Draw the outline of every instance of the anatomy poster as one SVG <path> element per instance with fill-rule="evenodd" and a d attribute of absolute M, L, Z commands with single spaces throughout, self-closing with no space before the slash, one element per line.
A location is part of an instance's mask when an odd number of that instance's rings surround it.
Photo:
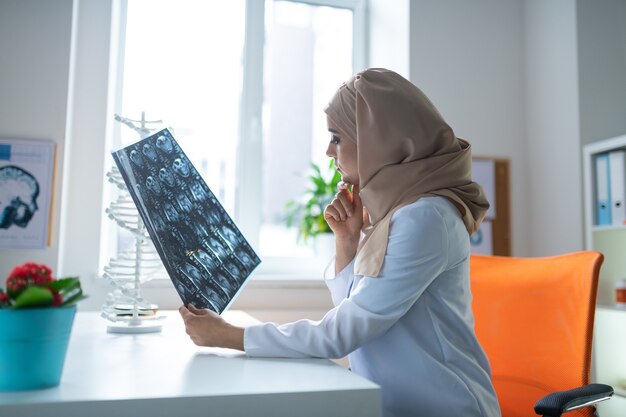
<path fill-rule="evenodd" d="M 49 244 L 50 229 L 51 201 L 53 190 L 55 143 L 51 141 L 46 141 L 19 139 L 0 139 L 0 248 L 30 249 L 43 249 Z"/>

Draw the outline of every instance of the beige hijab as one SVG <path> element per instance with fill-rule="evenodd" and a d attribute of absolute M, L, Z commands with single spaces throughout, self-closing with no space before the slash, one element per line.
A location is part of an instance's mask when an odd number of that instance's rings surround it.
<path fill-rule="evenodd" d="M 470 143 L 457 137 L 424 93 L 397 73 L 384 69 L 368 69 L 356 75 L 341 86 L 332 99 L 325 111 L 348 138 L 357 144 L 357 161 L 362 201 L 369 213 L 371 225 L 364 230 L 365 234 L 357 251 L 354 274 L 378 277 L 386 253 L 391 217 L 395 211 L 425 195 L 437 195 L 446 197 L 458 208 L 470 236 L 476 231 L 488 208 L 489 204 L 481 187 L 472 181 Z M 416 239 L 429 238 L 416 235 Z"/>

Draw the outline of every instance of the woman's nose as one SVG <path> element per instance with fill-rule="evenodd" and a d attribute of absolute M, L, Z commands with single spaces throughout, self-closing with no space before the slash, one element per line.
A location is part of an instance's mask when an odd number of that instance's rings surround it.
<path fill-rule="evenodd" d="M 326 156 L 335 158 L 334 157 L 336 156 L 335 148 L 335 145 L 333 144 L 329 144 L 327 149 L 326 152 Z"/>

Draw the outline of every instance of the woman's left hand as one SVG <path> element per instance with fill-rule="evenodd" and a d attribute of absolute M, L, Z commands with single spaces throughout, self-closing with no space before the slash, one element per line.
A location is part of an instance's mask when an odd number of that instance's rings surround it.
<path fill-rule="evenodd" d="M 208 309 L 198 309 L 194 306 L 190 304 L 188 308 L 181 306 L 179 310 L 184 322 L 187 333 L 195 344 L 199 346 L 216 347 L 222 347 L 243 350 L 243 337 L 244 329 L 229 324 L 219 315 Z"/>

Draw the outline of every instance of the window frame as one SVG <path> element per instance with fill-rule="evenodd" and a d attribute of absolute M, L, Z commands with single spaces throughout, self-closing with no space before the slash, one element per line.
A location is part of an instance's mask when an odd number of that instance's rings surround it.
<path fill-rule="evenodd" d="M 240 122 L 240 133 L 237 160 L 238 173 L 235 211 L 238 225 L 254 247 L 258 247 L 262 219 L 260 210 L 249 210 L 248 207 L 260 207 L 262 199 L 262 147 L 263 143 L 262 128 L 265 28 L 265 1 L 246 0 L 246 30 L 244 48 L 243 68 L 244 77 L 241 101 Z M 369 42 L 367 6 L 367 0 L 273 0 L 319 6 L 325 6 L 353 10 L 353 73 L 366 67 L 369 60 L 368 51 Z M 311 280 L 321 280 L 319 267 L 320 259 L 267 256 L 254 274 L 254 279 L 265 280 L 284 280 L 288 279 Z"/>
<path fill-rule="evenodd" d="M 76 79 L 69 93 L 72 102 L 67 106 L 72 116 L 68 121 L 68 135 L 75 137 L 64 151 L 69 163 L 61 172 L 65 186 L 78 190 L 89 187 L 102 197 L 86 201 L 79 198 L 80 191 L 73 192 L 81 204 L 68 204 L 71 198 L 63 197 L 62 224 L 59 239 L 59 271 L 60 275 L 75 274 L 83 276 L 85 289 L 91 296 L 80 308 L 97 310 L 111 288 L 108 282 L 101 278 L 118 227 L 103 214 L 111 199 L 112 188 L 103 174 L 111 168 L 112 162 L 109 152 L 116 148 L 113 137 L 120 137 L 120 125 L 109 116 L 121 108 L 123 47 L 128 0 L 111 0 L 88 7 L 75 7 L 72 34 L 72 45 L 71 79 Z M 260 309 L 294 308 L 293 303 L 311 309 L 328 307 L 325 287 L 321 274 L 314 272 L 320 263 L 314 259 L 307 265 L 296 259 L 263 259 L 268 266 L 265 271 L 257 270 L 247 284 L 244 296 L 238 298 L 233 308 Z M 256 165 L 246 162 L 256 155 L 248 145 L 262 146 L 261 123 L 263 64 L 264 1 L 247 0 L 245 46 L 244 76 L 241 103 L 238 167 L 248 167 L 238 172 L 241 186 L 245 180 L 248 190 L 261 190 L 254 183 L 261 176 L 252 174 L 261 170 L 260 157 Z M 355 69 L 365 68 L 368 59 L 368 33 L 366 29 L 368 0 L 321 0 L 313 1 L 289 0 L 302 3 L 353 8 L 355 53 L 353 64 Z M 142 293 L 146 299 L 157 303 L 164 309 L 177 308 L 180 302 L 168 279 L 150 281 L 142 285 Z M 251 201 L 252 191 L 238 196 L 238 224 L 249 229 L 244 202 Z M 98 224 L 99 235 L 90 235 L 90 243 L 86 245 L 84 239 L 67 239 L 68 236 L 82 236 L 80 232 L 85 224 Z M 101 47 L 95 51 L 83 43 L 81 39 L 97 40 Z M 87 165 L 76 165 L 69 162 L 76 158 L 94 161 Z M 285 291 L 296 294 L 295 298 L 284 295 Z M 248 209 L 252 216 L 258 215 L 260 224 L 260 214 Z M 305 292 L 307 299 L 301 300 Z M 93 62 L 98 65 L 86 65 Z"/>
<path fill-rule="evenodd" d="M 239 133 L 236 158 L 237 188 L 235 192 L 235 216 L 238 226 L 253 246 L 258 248 L 262 219 L 261 210 L 251 210 L 250 207 L 260 207 L 262 199 L 263 141 L 262 122 L 265 31 L 265 0 L 246 0 L 245 5 L 246 12 L 243 57 L 242 61 L 243 73 L 239 118 Z M 324 6 L 353 10 L 353 72 L 366 67 L 368 60 L 367 0 L 273 0 L 319 6 Z M 300 258 L 268 256 L 263 258 L 262 262 L 253 275 L 253 279 L 269 280 L 278 279 L 321 280 L 319 266 L 320 260 L 313 258 Z M 126 23 L 128 0 L 119 0 L 118 19 L 117 25 L 119 34 L 114 47 L 116 63 L 114 76 L 116 81 L 112 99 L 115 111 L 119 113 L 122 99 Z M 120 123 L 114 123 L 112 133 L 114 138 L 120 138 Z M 108 228 L 107 234 L 114 236 L 116 226 L 111 223 Z"/>

